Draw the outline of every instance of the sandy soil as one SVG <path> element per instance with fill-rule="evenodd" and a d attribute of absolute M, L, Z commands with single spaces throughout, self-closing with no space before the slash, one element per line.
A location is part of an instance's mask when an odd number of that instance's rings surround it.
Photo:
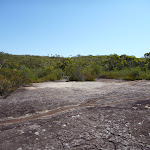
<path fill-rule="evenodd" d="M 0 150 L 64 150 L 62 149 L 71 150 L 114 150 L 150 150 L 150 82 L 146 80 L 126 82 L 118 80 L 98 80 L 94 82 L 53 82 L 37 83 L 33 84 L 33 87 L 22 87 L 5 99 L 0 99 Z"/>

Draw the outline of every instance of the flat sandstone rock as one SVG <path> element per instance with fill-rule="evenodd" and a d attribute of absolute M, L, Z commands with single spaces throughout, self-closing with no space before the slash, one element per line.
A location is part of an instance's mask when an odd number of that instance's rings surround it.
<path fill-rule="evenodd" d="M 5 99 L 0 99 L 0 150 L 75 150 L 100 150 L 126 150 L 130 149 L 137 150 L 150 150 L 150 82 L 145 80 L 139 81 L 125 82 L 117 80 L 99 80 L 94 82 L 53 82 L 37 83 L 33 84 L 33 87 L 24 87 L 13 93 Z"/>

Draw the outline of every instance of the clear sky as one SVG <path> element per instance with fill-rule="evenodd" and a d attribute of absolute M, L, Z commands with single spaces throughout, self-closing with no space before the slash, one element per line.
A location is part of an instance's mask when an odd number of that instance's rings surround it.
<path fill-rule="evenodd" d="M 137 57 L 142 57 L 146 52 L 150 52 L 150 0 L 0 0 L 0 51 L 13 54 L 17 54 L 46 55 L 53 55 L 57 54 L 66 57 L 70 55 L 74 56 L 78 54 L 85 55 L 107 55 L 115 53 L 119 55 L 125 54 L 129 55 L 133 55 Z"/>

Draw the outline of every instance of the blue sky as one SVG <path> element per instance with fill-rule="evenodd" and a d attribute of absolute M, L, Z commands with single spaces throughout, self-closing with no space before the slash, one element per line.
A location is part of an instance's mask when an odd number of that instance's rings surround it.
<path fill-rule="evenodd" d="M 150 0 L 0 0 L 0 51 L 13 54 L 17 54 L 46 55 L 53 55 L 57 54 L 66 57 L 71 55 L 74 56 L 78 54 L 85 55 L 107 55 L 115 53 L 119 55 L 125 54 L 129 55 L 133 55 L 137 57 L 142 57 L 146 52 L 150 52 Z"/>

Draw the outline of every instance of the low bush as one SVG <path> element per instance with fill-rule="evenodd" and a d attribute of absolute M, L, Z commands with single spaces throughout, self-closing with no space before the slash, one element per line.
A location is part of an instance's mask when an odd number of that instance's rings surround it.
<path fill-rule="evenodd" d="M 132 69 L 127 71 L 127 74 L 122 78 L 125 80 L 132 80 L 130 81 L 135 80 L 139 80 L 143 78 L 140 76 L 140 72 L 141 72 L 139 68 L 134 68 Z"/>
<path fill-rule="evenodd" d="M 29 78 L 22 76 L 20 72 L 16 70 L 8 69 L 4 68 L 6 69 L 2 68 L 4 69 L 0 69 L 0 95 L 6 97 L 12 92 L 16 90 L 18 87 L 23 86 L 27 84 L 30 84 L 31 80 Z"/>
<path fill-rule="evenodd" d="M 143 71 L 142 71 L 138 68 L 134 68 L 130 69 L 129 71 L 129 69 L 117 71 L 112 71 L 104 72 L 100 73 L 99 78 L 112 79 L 118 79 L 129 80 L 133 81 L 134 80 L 141 80 L 143 79 L 150 80 L 150 73 Z"/>
<path fill-rule="evenodd" d="M 95 77 L 91 75 L 89 75 L 85 77 L 85 81 L 95 81 Z"/>

